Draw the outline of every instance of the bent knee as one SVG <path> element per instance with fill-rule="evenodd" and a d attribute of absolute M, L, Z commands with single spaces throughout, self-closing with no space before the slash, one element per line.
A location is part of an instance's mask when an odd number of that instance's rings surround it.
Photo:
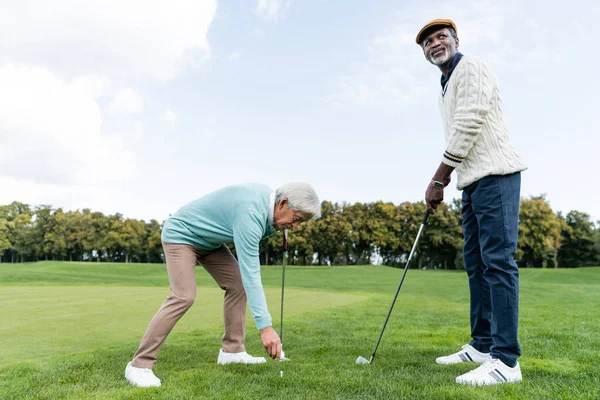
<path fill-rule="evenodd" d="M 187 309 L 191 307 L 194 304 L 195 300 L 195 294 L 193 295 L 179 296 L 173 293 L 170 297 L 171 297 L 175 303 L 176 303 L 181 307 Z"/>
<path fill-rule="evenodd" d="M 181 299 L 182 305 L 183 305 L 187 308 L 189 308 L 193 305 L 195 301 L 195 297 L 186 297 Z"/>
<path fill-rule="evenodd" d="M 224 289 L 230 292 L 241 292 L 245 294 L 245 290 L 243 285 L 241 281 L 239 282 L 237 282 L 230 284 L 225 288 Z"/>

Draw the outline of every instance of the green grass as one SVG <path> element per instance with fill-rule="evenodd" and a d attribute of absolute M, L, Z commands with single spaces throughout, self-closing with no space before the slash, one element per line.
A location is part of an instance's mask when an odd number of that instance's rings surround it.
<path fill-rule="evenodd" d="M 205 398 L 242 399 L 265 398 L 302 399 L 379 399 L 400 398 L 423 399 L 600 399 L 600 268 L 565 270 L 522 270 L 520 330 L 524 383 L 483 389 L 454 385 L 454 377 L 471 369 L 471 365 L 441 366 L 434 363 L 435 356 L 454 351 L 469 339 L 467 276 L 462 272 L 410 270 L 373 365 L 354 365 L 357 355 L 370 356 L 402 271 L 383 267 L 288 267 L 286 271 L 285 350 L 291 361 L 284 364 L 284 378 L 280 378 L 278 361 L 254 366 L 216 366 L 216 357 L 222 333 L 222 292 L 203 269 L 197 268 L 198 296 L 195 304 L 172 332 L 162 350 L 155 371 L 164 383 L 161 388 L 139 389 L 128 384 L 123 377 L 124 365 L 130 360 L 151 317 L 168 294 L 168 281 L 164 265 L 44 262 L 25 264 L 0 264 L 0 399 L 178 399 Z M 275 266 L 263 268 L 263 278 L 272 315 L 278 328 L 281 270 Z M 252 321 L 248 318 L 247 349 L 256 356 L 264 353 Z"/>

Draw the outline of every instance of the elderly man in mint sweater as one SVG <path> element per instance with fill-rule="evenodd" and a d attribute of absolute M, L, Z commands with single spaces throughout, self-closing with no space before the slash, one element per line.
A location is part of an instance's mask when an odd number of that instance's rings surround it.
<path fill-rule="evenodd" d="M 442 73 L 439 103 L 446 141 L 446 146 L 441 162 L 426 189 L 426 204 L 432 213 L 443 200 L 444 187 L 449 184 L 452 171 L 457 170 L 457 188 L 462 191 L 462 210 L 464 241 L 463 255 L 470 288 L 470 309 L 471 341 L 458 352 L 436 359 L 437 364 L 451 364 L 471 362 L 482 364 L 471 371 L 456 378 L 457 384 L 490 385 L 517 382 L 523 380 L 517 359 L 521 353 L 517 337 L 519 289 L 518 268 L 514 258 L 517 244 L 521 173 L 527 167 L 509 142 L 502 111 L 498 87 L 487 65 L 481 59 L 458 53 L 459 40 L 455 23 L 447 18 L 428 22 L 417 35 L 416 41 L 421 47 L 427 60 L 438 67 Z"/>
<path fill-rule="evenodd" d="M 177 322 L 192 305 L 196 296 L 195 264 L 200 263 L 224 291 L 224 334 L 217 360 L 218 364 L 240 363 L 245 364 L 258 364 L 267 361 L 262 357 L 253 357 L 245 352 L 246 306 L 247 302 L 266 351 L 271 358 L 280 359 L 282 355 L 282 345 L 279 337 L 273 328 L 262 285 L 259 260 L 259 242 L 279 230 L 295 228 L 298 224 L 320 216 L 320 200 L 312 187 L 305 183 L 288 183 L 273 191 L 263 184 L 244 184 L 225 187 L 183 206 L 165 222 L 162 233 L 162 239 L 171 293 L 151 321 L 132 360 L 126 367 L 125 376 L 128 381 L 139 387 L 159 387 L 162 381 L 151 371 L 157 360 L 157 355 L 167 336 Z M 234 242 L 238 261 L 232 254 L 225 243 Z"/>

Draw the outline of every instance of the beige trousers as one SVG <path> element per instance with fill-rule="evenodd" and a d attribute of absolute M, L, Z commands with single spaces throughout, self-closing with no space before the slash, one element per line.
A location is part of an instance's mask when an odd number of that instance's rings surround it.
<path fill-rule="evenodd" d="M 238 263 L 226 245 L 211 251 L 201 250 L 189 245 L 163 243 L 171 293 L 151 321 L 133 358 L 132 365 L 139 368 L 152 368 L 156 362 L 158 353 L 168 335 L 178 321 L 194 302 L 196 295 L 195 265 L 199 262 L 209 273 L 225 293 L 224 298 L 224 334 L 222 340 L 222 346 L 225 352 L 245 352 L 246 294 L 242 284 Z"/>

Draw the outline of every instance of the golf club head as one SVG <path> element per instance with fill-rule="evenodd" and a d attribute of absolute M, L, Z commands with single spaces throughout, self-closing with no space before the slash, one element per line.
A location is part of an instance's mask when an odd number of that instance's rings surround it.
<path fill-rule="evenodd" d="M 370 361 L 365 358 L 361 356 L 359 356 L 356 360 L 356 364 L 370 364 Z"/>

